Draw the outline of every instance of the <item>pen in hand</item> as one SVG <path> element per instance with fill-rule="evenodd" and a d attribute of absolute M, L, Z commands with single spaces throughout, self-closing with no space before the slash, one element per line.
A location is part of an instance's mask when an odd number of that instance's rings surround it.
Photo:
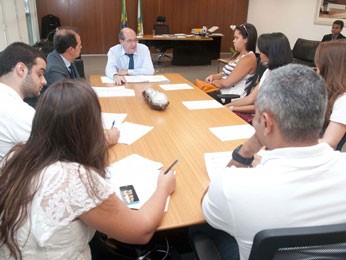
<path fill-rule="evenodd" d="M 115 120 L 112 122 L 111 129 L 114 128 L 115 122 Z"/>
<path fill-rule="evenodd" d="M 178 159 L 176 160 L 165 170 L 163 174 L 165 175 L 166 174 L 171 170 L 176 163 L 178 163 L 179 160 Z"/>

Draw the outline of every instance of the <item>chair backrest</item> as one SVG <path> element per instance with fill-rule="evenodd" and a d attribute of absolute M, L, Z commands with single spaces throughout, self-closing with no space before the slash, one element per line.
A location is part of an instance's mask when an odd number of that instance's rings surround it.
<path fill-rule="evenodd" d="M 294 60 L 293 61 L 293 62 L 310 66 L 314 66 L 314 59 L 315 53 L 317 48 L 320 43 L 320 41 L 309 40 L 300 38 L 298 38 L 294 46 L 292 51 Z"/>
<path fill-rule="evenodd" d="M 335 224 L 333 225 L 316 226 L 293 228 L 269 229 L 258 232 L 254 238 L 249 260 L 268 259 L 282 260 L 293 259 L 305 260 L 316 259 L 322 260 L 325 259 L 331 259 L 335 260 L 340 259 L 346 259 L 346 224 Z"/>
<path fill-rule="evenodd" d="M 167 24 L 154 24 L 153 29 L 154 31 L 155 29 L 155 34 L 158 35 L 164 34 L 168 34 L 170 33 L 169 30 L 169 25 Z"/>

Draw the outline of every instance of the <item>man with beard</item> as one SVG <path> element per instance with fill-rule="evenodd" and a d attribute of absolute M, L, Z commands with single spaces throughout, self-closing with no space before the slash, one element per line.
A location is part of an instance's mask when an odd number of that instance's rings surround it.
<path fill-rule="evenodd" d="M 9 150 L 16 144 L 27 140 L 31 131 L 32 122 L 35 112 L 33 108 L 23 101 L 24 98 L 38 97 L 42 89 L 46 82 L 44 75 L 46 67 L 46 60 L 44 55 L 38 50 L 24 43 L 19 42 L 15 42 L 4 49 L 0 54 L 0 161 Z"/>

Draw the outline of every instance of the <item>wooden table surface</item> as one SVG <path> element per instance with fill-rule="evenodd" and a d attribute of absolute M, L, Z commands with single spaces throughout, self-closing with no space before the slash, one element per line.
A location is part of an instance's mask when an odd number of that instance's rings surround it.
<path fill-rule="evenodd" d="M 158 230 L 162 230 L 182 227 L 205 222 L 201 209 L 201 200 L 205 191 L 209 184 L 209 180 L 205 166 L 204 157 L 204 152 L 219 152 L 232 150 L 238 145 L 244 142 L 244 140 L 221 142 L 208 128 L 213 127 L 244 124 L 245 122 L 226 108 L 195 110 L 188 110 L 181 101 L 204 100 L 211 99 L 208 95 L 198 89 L 166 91 L 160 88 L 159 84 L 187 83 L 193 86 L 188 80 L 178 74 L 164 74 L 171 82 L 126 84 L 126 88 L 135 89 L 136 97 L 123 97 L 99 98 L 103 112 L 118 113 L 127 113 L 126 121 L 155 127 L 149 133 L 142 137 L 131 145 L 117 144 L 111 148 L 111 163 L 132 154 L 136 153 L 149 159 L 162 162 L 166 168 L 178 157 L 179 162 L 175 167 L 177 180 L 176 191 L 172 194 L 168 210 L 165 214 Z M 152 110 L 142 96 L 142 91 L 150 87 L 166 94 L 170 103 L 165 111 Z M 90 80 L 92 86 L 115 86 L 112 84 L 103 84 L 100 79 L 100 75 L 91 75 Z"/>

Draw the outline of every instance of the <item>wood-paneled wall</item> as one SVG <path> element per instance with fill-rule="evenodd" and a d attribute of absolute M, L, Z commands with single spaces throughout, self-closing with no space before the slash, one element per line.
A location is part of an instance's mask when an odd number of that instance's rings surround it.
<path fill-rule="evenodd" d="M 162 15 L 166 16 L 166 21 L 170 26 L 171 33 L 190 33 L 192 28 L 198 28 L 204 26 L 210 27 L 214 25 L 220 27 L 219 32 L 224 34 L 221 50 L 227 53 L 232 45 L 233 34 L 228 25 L 245 23 L 247 19 L 248 0 L 142 0 L 142 14 L 145 34 L 151 34 L 153 25 L 158 15 Z M 121 0 L 36 0 L 39 23 L 40 29 L 42 17 L 48 14 L 52 14 L 58 16 L 62 25 L 75 27 L 79 29 L 82 40 L 83 49 L 82 54 L 102 54 L 106 53 L 110 47 L 118 43 L 117 37 L 120 29 Z M 126 4 L 129 27 L 136 29 L 137 13 L 137 0 L 127 0 Z"/>

